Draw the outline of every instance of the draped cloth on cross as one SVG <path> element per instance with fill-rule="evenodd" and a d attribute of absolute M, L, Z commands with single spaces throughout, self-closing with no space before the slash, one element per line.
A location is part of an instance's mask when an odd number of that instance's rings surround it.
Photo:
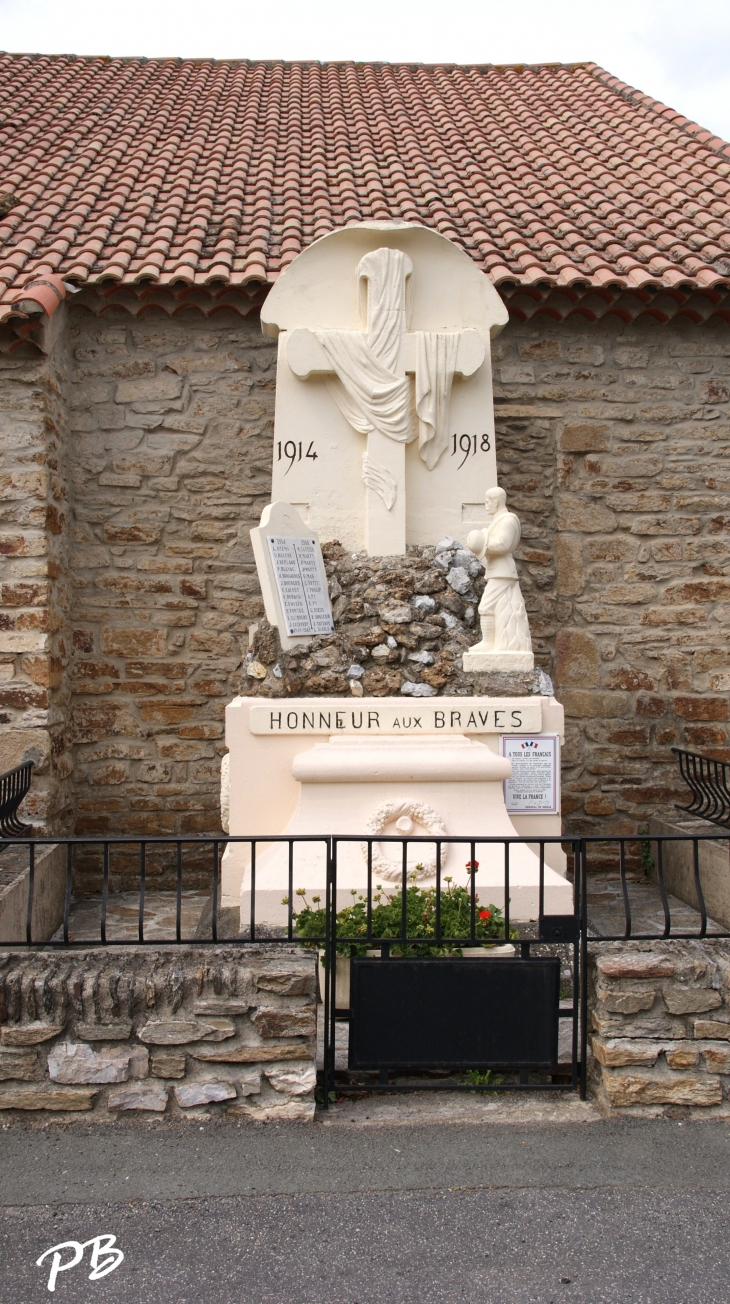
<path fill-rule="evenodd" d="M 314 332 L 334 375 L 326 381 L 333 398 L 352 428 L 366 436 L 375 430 L 397 442 L 408 443 L 418 435 L 420 456 L 431 471 L 449 442 L 449 403 L 459 344 L 459 332 L 416 332 L 415 414 L 412 391 L 402 365 L 401 352 L 407 328 L 407 297 L 412 265 L 408 256 L 398 249 L 382 248 L 363 256 L 357 270 L 360 297 L 367 295 L 367 332 L 320 330 Z"/>
<path fill-rule="evenodd" d="M 480 332 L 470 326 L 456 331 L 407 331 L 413 266 L 409 255 L 399 248 L 381 247 L 363 254 L 355 268 L 361 320 L 365 322 L 365 330 L 327 328 L 318 321 L 308 326 L 294 326 L 287 335 L 286 356 L 290 372 L 299 379 L 320 376 L 351 429 L 367 437 L 360 470 L 365 487 L 365 544 L 370 555 L 402 555 L 406 550 L 407 484 L 406 445 L 418 439 L 418 470 L 444 467 L 443 453 L 450 442 L 450 401 L 454 376 L 471 377 L 483 364 L 487 352 Z M 418 289 L 428 305 L 427 285 Z M 424 494 L 421 473 L 416 478 Z"/>

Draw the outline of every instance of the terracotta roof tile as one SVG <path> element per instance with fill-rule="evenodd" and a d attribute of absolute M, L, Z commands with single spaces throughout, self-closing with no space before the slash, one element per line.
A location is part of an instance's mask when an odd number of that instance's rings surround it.
<path fill-rule="evenodd" d="M 370 218 L 423 222 L 458 242 L 498 285 L 640 290 L 650 286 L 684 293 L 730 286 L 730 145 L 592 64 L 497 67 L 302 63 L 0 55 L 0 189 L 19 201 L 0 217 L 0 300 L 6 304 L 29 279 L 48 272 L 79 283 L 246 285 L 258 280 L 271 283 L 307 243 L 335 227 Z"/>

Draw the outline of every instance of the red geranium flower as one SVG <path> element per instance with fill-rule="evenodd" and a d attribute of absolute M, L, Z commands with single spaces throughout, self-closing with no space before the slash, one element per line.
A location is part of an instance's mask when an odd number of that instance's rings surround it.
<path fill-rule="evenodd" d="M 466 866 L 467 870 L 471 870 L 473 868 L 475 872 L 479 867 L 479 861 L 471 861 L 466 862 Z"/>
<path fill-rule="evenodd" d="M 479 918 L 482 920 L 487 920 L 491 918 L 491 912 L 485 909 L 479 911 Z"/>

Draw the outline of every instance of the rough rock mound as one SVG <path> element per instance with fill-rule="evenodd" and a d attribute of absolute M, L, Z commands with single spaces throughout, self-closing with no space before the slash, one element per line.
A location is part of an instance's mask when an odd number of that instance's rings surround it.
<path fill-rule="evenodd" d="M 349 554 L 337 541 L 324 544 L 323 551 L 335 624 L 335 633 L 313 639 L 308 648 L 283 653 L 276 630 L 263 619 L 253 632 L 242 684 L 243 694 L 282 697 L 321 695 L 340 696 L 526 695 L 553 691 L 548 678 L 539 668 L 525 674 L 463 674 L 462 653 L 479 639 L 477 607 L 485 584 L 482 564 L 453 538 L 434 546 L 409 546 L 406 557 L 370 557 L 364 553 Z"/>

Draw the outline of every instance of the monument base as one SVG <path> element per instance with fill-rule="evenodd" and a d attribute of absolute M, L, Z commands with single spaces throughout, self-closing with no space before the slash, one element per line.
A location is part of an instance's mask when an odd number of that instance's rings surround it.
<path fill-rule="evenodd" d="M 534 669 L 534 656 L 532 652 L 517 651 L 493 652 L 479 652 L 473 648 L 464 652 L 462 658 L 462 665 L 464 673 L 508 672 L 528 672 Z"/>
<path fill-rule="evenodd" d="M 509 894 L 512 919 L 536 919 L 539 905 L 538 839 L 560 837 L 559 801 L 553 811 L 508 813 L 503 784 L 513 770 L 509 759 L 500 755 L 500 735 L 559 738 L 563 730 L 563 710 L 553 698 L 538 695 L 521 697 L 434 697 L 414 704 L 397 697 L 365 698 L 237 698 L 226 709 L 226 738 L 230 751 L 230 835 L 258 839 L 255 862 L 255 914 L 258 925 L 286 926 L 289 910 L 282 898 L 292 895 L 294 911 L 303 904 L 296 889 L 325 898 L 327 836 L 338 835 L 337 908 L 352 904 L 352 894 L 368 890 L 367 839 L 373 839 L 372 885 L 382 884 L 390 895 L 401 891 L 403 843 L 388 838 L 422 838 L 407 845 L 407 871 L 421 887 L 436 885 L 436 839 L 442 840 L 441 879 L 467 886 L 466 862 L 478 860 L 477 890 L 482 904 L 504 908 L 504 845 L 486 838 L 526 838 L 528 842 L 509 851 Z M 251 844 L 245 841 L 227 844 L 222 866 L 221 905 L 240 909 L 241 927 L 248 928 L 251 916 Z M 566 855 L 557 841 L 545 843 L 545 911 L 549 914 L 572 913 L 572 885 L 565 879 Z M 289 880 L 289 844 L 265 842 L 266 836 L 301 836 L 293 845 Z M 462 836 L 476 843 L 450 843 L 447 839 Z"/>

